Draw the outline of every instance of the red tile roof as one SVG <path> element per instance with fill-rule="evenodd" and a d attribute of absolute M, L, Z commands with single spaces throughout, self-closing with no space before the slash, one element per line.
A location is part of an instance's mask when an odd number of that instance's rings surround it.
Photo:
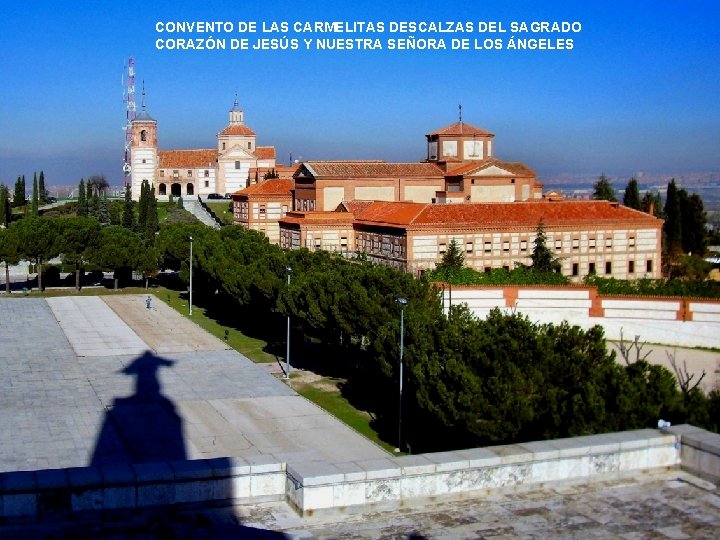
<path fill-rule="evenodd" d="M 293 211 L 286 214 L 287 215 L 278 221 L 282 224 L 286 223 L 302 225 L 328 225 L 337 224 L 351 226 L 353 219 L 352 214 L 332 211 Z"/>
<path fill-rule="evenodd" d="M 350 212 L 356 214 L 367 208 L 374 203 L 374 201 L 362 200 L 352 200 L 350 201 L 343 201 L 338 207 L 335 211 L 345 211 Z"/>
<path fill-rule="evenodd" d="M 256 158 L 261 159 L 275 159 L 276 155 L 275 146 L 256 146 L 254 154 Z"/>
<path fill-rule="evenodd" d="M 217 134 L 220 135 L 236 135 L 253 136 L 257 134 L 250 128 L 243 124 L 230 124 Z"/>
<path fill-rule="evenodd" d="M 163 169 L 178 168 L 204 168 L 202 167 L 212 168 L 216 166 L 218 153 L 217 149 L 195 149 L 191 150 L 158 150 L 158 154 L 159 168 Z"/>
<path fill-rule="evenodd" d="M 494 136 L 494 134 L 490 132 L 472 125 L 466 122 L 457 122 L 427 134 L 428 136 L 437 135 L 461 135 L 468 136 L 466 135 L 490 136 Z"/>
<path fill-rule="evenodd" d="M 425 204 L 421 203 L 376 202 L 355 215 L 357 221 L 378 224 L 397 225 L 411 228 L 418 227 L 471 227 L 478 228 L 517 227 L 526 227 L 535 228 L 541 220 L 548 227 L 574 225 L 630 223 L 652 227 L 661 227 L 662 221 L 641 211 L 633 210 L 621 205 L 604 201 L 549 201 L 498 203 Z"/>
<path fill-rule="evenodd" d="M 291 191 L 294 186 L 294 181 L 291 179 L 268 179 L 251 185 L 232 194 L 235 195 L 267 195 L 280 196 L 284 195 L 291 196 Z"/>
<path fill-rule="evenodd" d="M 310 161 L 302 163 L 308 171 L 316 177 L 367 178 L 390 178 L 413 177 L 443 177 L 443 171 L 437 165 L 430 163 L 390 163 L 379 161 Z"/>
<path fill-rule="evenodd" d="M 452 169 L 448 170 L 446 176 L 455 176 L 466 175 L 471 176 L 473 172 L 479 171 L 487 168 L 493 166 L 499 167 L 519 176 L 535 176 L 535 172 L 524 164 L 519 162 L 506 162 L 493 158 L 489 158 L 479 162 L 468 163 Z"/>

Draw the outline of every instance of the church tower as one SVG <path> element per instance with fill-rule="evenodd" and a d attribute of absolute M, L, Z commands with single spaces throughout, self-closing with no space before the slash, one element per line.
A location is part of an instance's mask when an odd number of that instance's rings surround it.
<path fill-rule="evenodd" d="M 131 191 L 133 200 L 139 200 L 143 180 L 147 180 L 154 187 L 155 175 L 157 164 L 157 122 L 147 112 L 145 102 L 145 90 L 143 81 L 142 100 L 142 109 L 136 116 L 132 123 L 131 158 Z"/>

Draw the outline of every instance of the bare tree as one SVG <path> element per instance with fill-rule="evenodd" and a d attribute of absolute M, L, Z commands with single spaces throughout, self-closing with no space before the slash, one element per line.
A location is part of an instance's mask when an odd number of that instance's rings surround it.
<path fill-rule="evenodd" d="M 88 194 L 104 195 L 106 191 L 109 187 L 109 183 L 104 175 L 93 175 L 88 178 L 87 183 Z"/>
<path fill-rule="evenodd" d="M 676 350 L 674 349 L 672 354 L 666 351 L 667 358 L 673 369 L 676 378 L 683 394 L 688 395 L 693 389 L 697 388 L 706 375 L 706 371 L 703 370 L 696 382 L 692 384 L 693 379 L 696 377 L 697 373 L 689 373 L 687 366 L 686 360 L 683 360 L 683 364 L 682 367 L 678 366 L 676 358 Z"/>
<path fill-rule="evenodd" d="M 627 344 L 624 338 L 623 330 L 621 327 L 620 332 L 620 341 L 618 347 L 621 355 L 627 365 L 641 361 L 645 361 L 652 352 L 652 349 L 643 354 L 643 349 L 647 343 L 641 343 L 639 334 L 634 336 L 634 341 Z M 633 361 L 631 358 L 633 349 L 635 352 L 635 357 Z"/>

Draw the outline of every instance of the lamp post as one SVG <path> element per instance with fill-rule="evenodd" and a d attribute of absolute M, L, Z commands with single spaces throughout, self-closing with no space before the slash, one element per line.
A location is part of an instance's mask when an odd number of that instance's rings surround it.
<path fill-rule="evenodd" d="M 286 362 L 285 379 L 289 379 L 291 366 L 290 365 L 290 331 L 291 327 L 290 314 L 288 310 L 287 321 L 286 348 Z M 291 277 L 292 269 L 289 265 L 286 266 L 287 276 L 287 284 L 289 289 Z"/>
<path fill-rule="evenodd" d="M 193 267 L 193 240 L 192 236 L 189 236 L 190 246 L 190 255 L 189 278 L 189 315 L 192 316 L 193 302 L 192 296 L 193 294 L 193 285 L 192 281 Z"/>
<path fill-rule="evenodd" d="M 399 358 L 399 390 L 398 413 L 398 447 L 394 450 L 397 452 L 401 452 L 402 442 L 402 404 L 403 382 L 403 363 L 404 341 L 404 309 L 408 302 L 406 298 L 397 296 L 396 301 L 401 307 L 400 327 Z"/>

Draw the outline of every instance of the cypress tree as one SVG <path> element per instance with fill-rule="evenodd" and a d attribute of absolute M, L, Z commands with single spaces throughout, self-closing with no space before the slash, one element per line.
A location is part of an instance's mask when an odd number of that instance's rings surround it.
<path fill-rule="evenodd" d="M 10 221 L 11 212 L 9 204 L 9 197 L 8 188 L 4 184 L 0 184 L 0 225 L 7 227 Z"/>
<path fill-rule="evenodd" d="M 594 185 L 593 196 L 591 197 L 595 200 L 605 200 L 613 202 L 617 201 L 614 188 L 609 178 L 603 172 Z"/>
<path fill-rule="evenodd" d="M 141 190 L 138 205 L 138 220 L 137 227 L 140 234 L 144 236 L 147 223 L 148 209 L 148 197 L 149 185 L 148 181 L 144 180 L 141 185 Z"/>
<path fill-rule="evenodd" d="M 31 209 L 31 213 L 34 217 L 39 215 L 39 211 L 38 209 L 39 205 L 38 184 L 37 176 L 38 175 L 34 174 L 32 190 Z"/>
<path fill-rule="evenodd" d="M 47 195 L 47 191 L 45 185 L 44 173 L 41 169 L 38 182 L 39 200 L 40 204 L 46 204 L 48 199 Z"/>
<path fill-rule="evenodd" d="M 626 207 L 638 210 L 642 209 L 641 208 L 641 202 L 639 189 L 637 180 L 633 177 L 631 178 L 626 187 L 623 199 L 623 203 Z"/>
<path fill-rule="evenodd" d="M 144 231 L 144 237 L 146 241 L 151 244 L 154 243 L 155 238 L 155 234 L 158 229 L 157 202 L 154 191 L 154 187 L 150 188 L 148 184 L 146 208 L 146 223 Z"/>
<path fill-rule="evenodd" d="M 666 218 L 663 229 L 665 237 L 666 247 L 668 255 L 673 258 L 679 254 L 682 250 L 682 246 L 681 242 L 682 238 L 681 221 L 680 196 L 674 179 L 673 178 L 668 186 L 666 200 L 664 209 Z"/>
<path fill-rule="evenodd" d="M 78 194 L 77 215 L 83 217 L 88 217 L 88 206 L 86 194 L 86 189 L 84 179 L 81 178 L 78 189 Z"/>
<path fill-rule="evenodd" d="M 25 188 L 24 177 L 18 176 L 15 185 L 14 189 L 13 206 L 18 207 L 24 206 L 26 202 L 25 195 Z"/>
<path fill-rule="evenodd" d="M 132 201 L 131 196 L 130 186 L 126 186 L 124 204 L 123 209 L 122 222 L 122 226 L 131 230 L 134 228 L 135 224 L 134 206 Z"/>

